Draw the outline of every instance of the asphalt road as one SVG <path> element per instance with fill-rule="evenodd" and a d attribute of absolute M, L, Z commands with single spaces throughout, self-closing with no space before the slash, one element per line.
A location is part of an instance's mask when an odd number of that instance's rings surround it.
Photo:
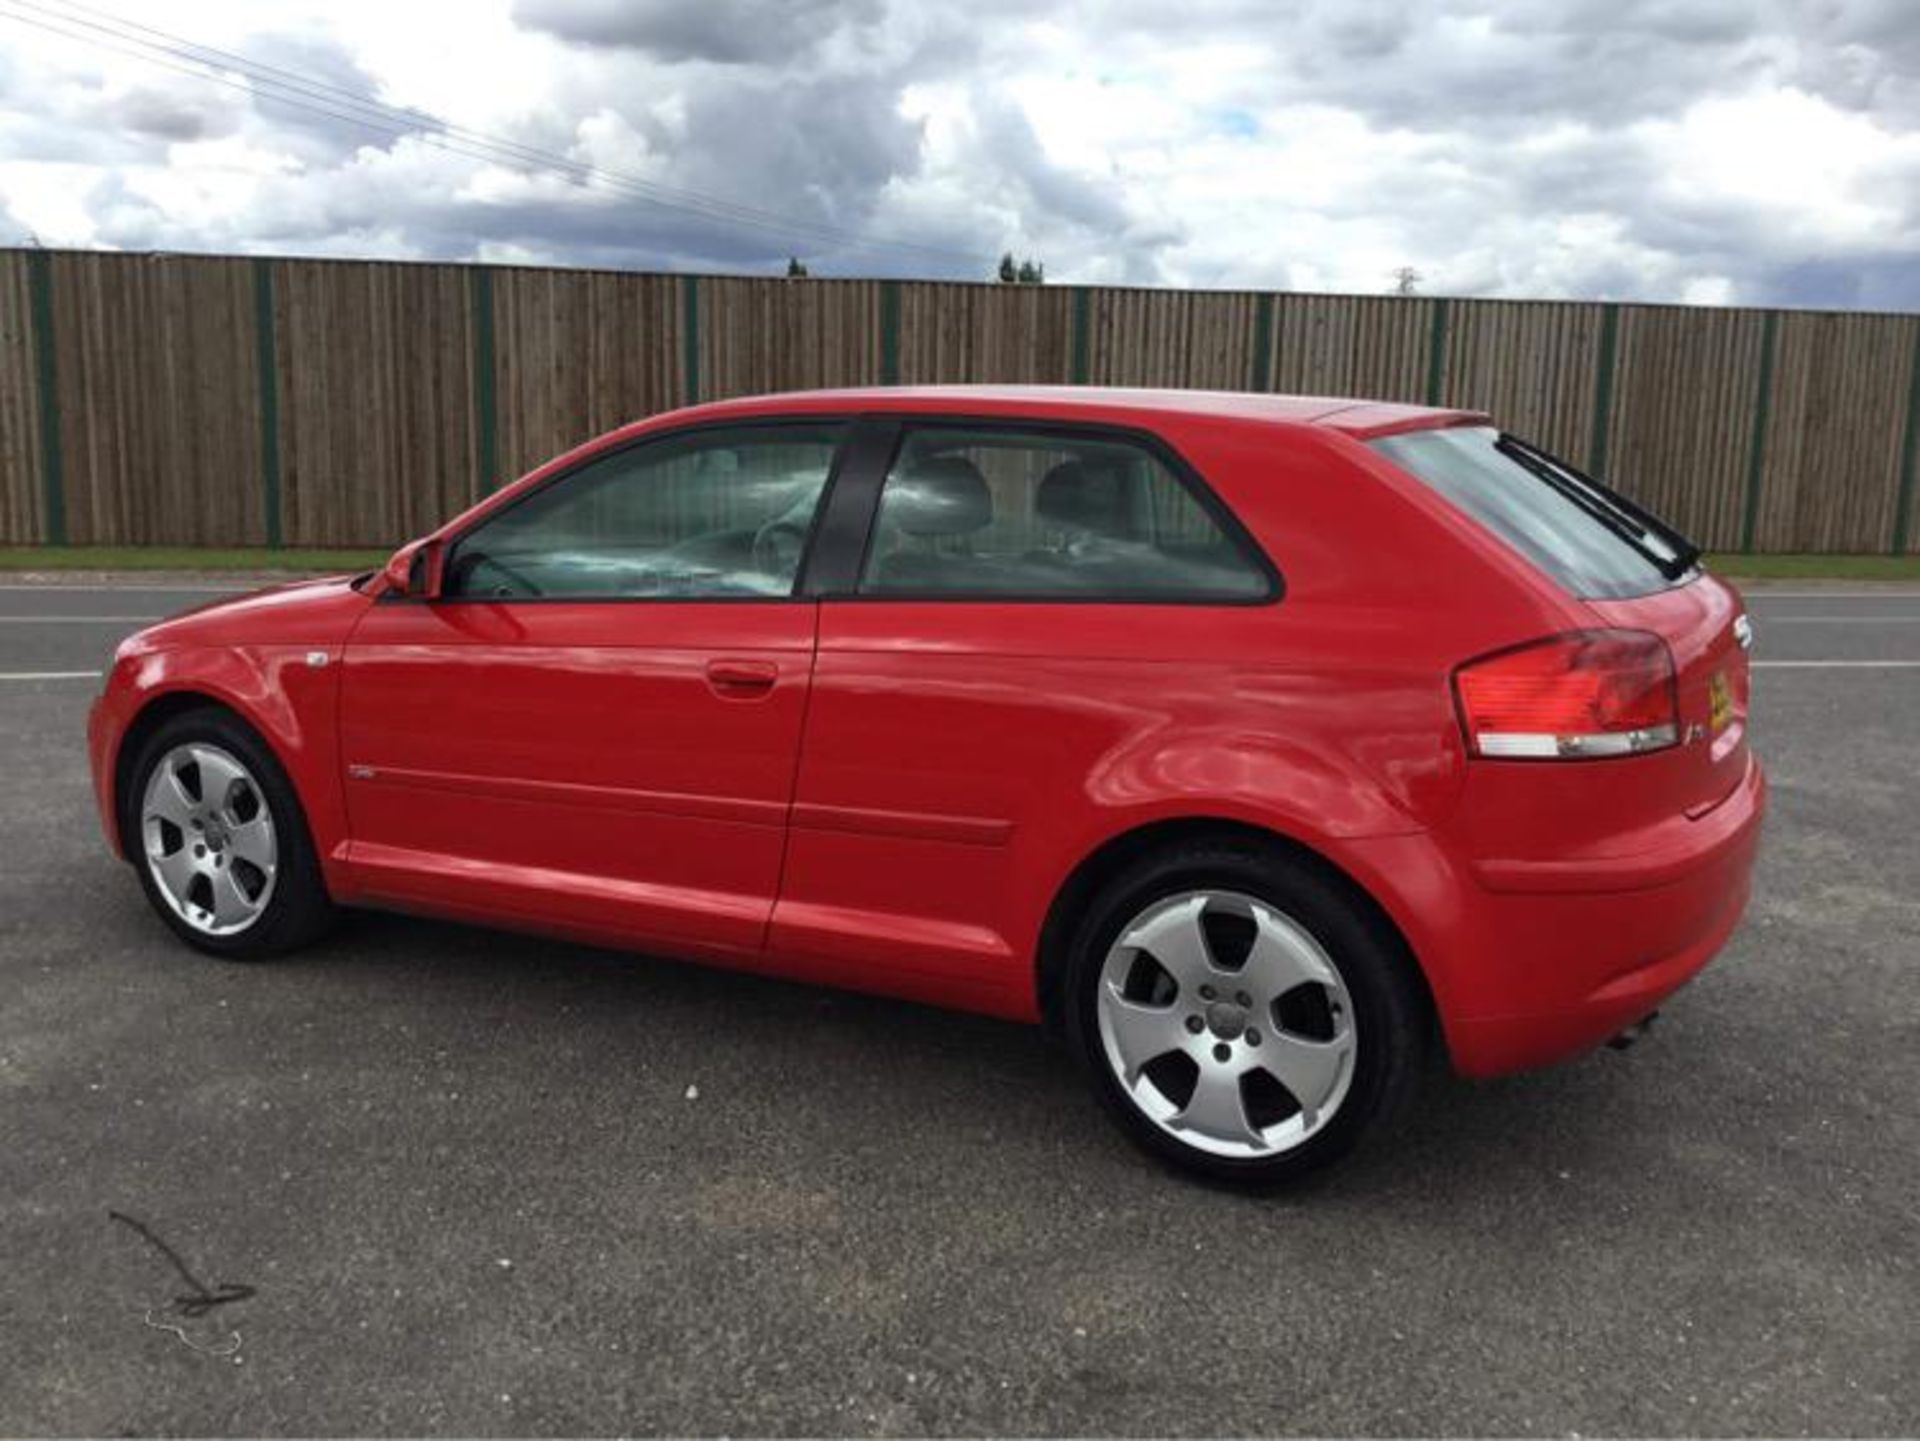
<path fill-rule="evenodd" d="M 1735 942 L 1637 1049 L 1485 1086 L 1437 1078 L 1399 1134 L 1308 1189 L 1262 1200 L 1203 1188 L 1156 1169 L 1117 1138 L 1065 1059 L 1023 1028 L 554 943 L 389 917 L 359 917 L 315 952 L 261 967 L 219 965 L 174 943 L 97 837 L 80 739 L 90 680 L 21 678 L 92 671 L 133 622 L 201 599 L 186 590 L 0 590 L 0 1322 L 0 1433 L 726 1432 L 1908 1433 L 1920 1424 L 1920 593 L 1757 592 L 1756 731 L 1776 800 L 1753 911 Z M 207 1285 L 248 1284 L 256 1294 L 168 1332 L 144 1324 L 183 1284 L 109 1208 L 144 1220 Z"/>

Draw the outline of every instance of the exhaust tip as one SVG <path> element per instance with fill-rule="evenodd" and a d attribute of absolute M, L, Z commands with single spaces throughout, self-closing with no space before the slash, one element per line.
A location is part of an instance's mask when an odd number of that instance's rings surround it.
<path fill-rule="evenodd" d="M 1624 1051 L 1632 1047 L 1648 1033 L 1659 1016 L 1659 1012 L 1655 1011 L 1638 1021 L 1624 1028 L 1605 1043 L 1608 1049 Z"/>

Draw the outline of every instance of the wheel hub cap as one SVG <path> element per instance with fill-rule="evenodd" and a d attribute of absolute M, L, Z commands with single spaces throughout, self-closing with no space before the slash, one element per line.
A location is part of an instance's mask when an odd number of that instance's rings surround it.
<path fill-rule="evenodd" d="M 1206 1008 L 1204 1018 L 1213 1035 L 1224 1041 L 1231 1041 L 1239 1037 L 1246 1028 L 1248 1018 L 1246 1010 L 1236 1004 L 1228 1002 L 1216 1002 Z"/>

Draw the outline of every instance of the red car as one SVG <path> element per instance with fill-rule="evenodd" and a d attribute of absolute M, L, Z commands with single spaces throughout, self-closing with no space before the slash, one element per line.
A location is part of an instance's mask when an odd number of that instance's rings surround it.
<path fill-rule="evenodd" d="M 1051 1025 L 1066 1038 L 1127 1133 L 1159 1156 L 1229 1179 L 1280 1180 L 1342 1154 L 1408 1096 L 1430 1048 L 1481 1078 L 1554 1061 L 1636 1029 L 1728 939 L 1747 899 L 1765 787 L 1747 742 L 1749 628 L 1737 592 L 1698 569 L 1696 548 L 1617 493 L 1473 413 L 1354 401 L 1204 393 L 1030 388 L 924 388 L 807 393 L 705 405 L 629 425 L 553 461 L 397 554 L 382 573 L 278 587 L 157 624 L 124 643 L 91 719 L 91 761 L 104 825 L 166 924 L 202 951 L 248 959 L 312 940 L 339 905 L 401 909 L 633 947 Z"/>

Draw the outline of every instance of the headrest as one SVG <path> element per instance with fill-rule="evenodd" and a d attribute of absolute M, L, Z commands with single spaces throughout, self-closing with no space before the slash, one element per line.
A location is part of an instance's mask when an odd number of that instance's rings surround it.
<path fill-rule="evenodd" d="M 1117 467 L 1069 460 L 1051 468 L 1042 479 L 1035 496 L 1035 513 L 1042 523 L 1119 534 L 1126 530 L 1122 476 Z"/>
<path fill-rule="evenodd" d="M 917 457 L 902 471 L 889 478 L 883 493 L 883 518 L 907 533 L 918 537 L 954 536 L 978 531 L 992 522 L 993 510 L 989 486 L 976 466 L 961 456 Z"/>

